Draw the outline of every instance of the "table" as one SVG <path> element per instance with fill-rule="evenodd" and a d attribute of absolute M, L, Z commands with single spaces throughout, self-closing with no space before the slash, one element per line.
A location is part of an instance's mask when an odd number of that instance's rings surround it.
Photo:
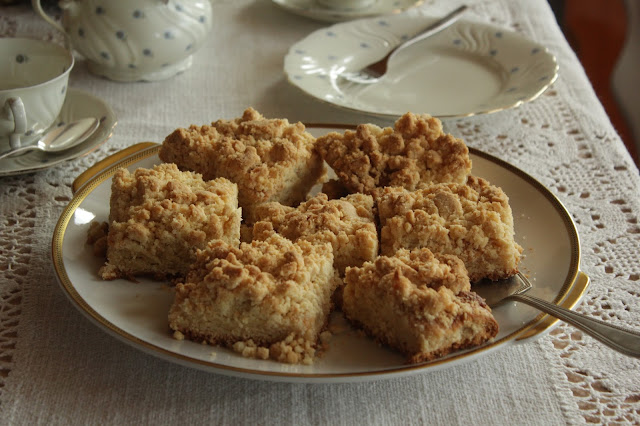
<path fill-rule="evenodd" d="M 287 83 L 281 67 L 289 46 L 325 24 L 292 15 L 266 0 L 237 0 L 214 5 L 214 29 L 190 70 L 169 80 L 151 83 L 117 83 L 93 77 L 80 59 L 71 74 L 70 85 L 100 97 L 112 106 L 119 118 L 113 138 L 89 155 L 34 174 L 0 178 L 0 424 L 120 424 L 133 423 L 284 424 L 495 424 L 640 423 L 640 361 L 616 353 L 564 323 L 536 341 L 506 349 L 461 366 L 404 378 L 362 383 L 325 385 L 273 383 L 220 376 L 165 362 L 131 348 L 98 329 L 73 308 L 58 287 L 50 262 L 50 239 L 57 219 L 72 195 L 70 186 L 76 176 L 100 159 L 139 141 L 160 141 L 175 128 L 238 116 L 249 105 L 270 117 L 287 117 L 290 121 L 358 123 L 366 119 L 356 113 L 342 111 L 305 95 Z M 637 170 L 596 97 L 581 66 L 558 27 L 548 3 L 543 0 L 480 0 L 471 2 L 468 17 L 517 31 L 547 46 L 558 57 L 560 77 L 542 97 L 519 108 L 488 115 L 445 121 L 445 130 L 465 139 L 467 144 L 507 160 L 544 183 L 565 205 L 578 226 L 582 247 L 581 268 L 593 281 L 577 311 L 636 329 L 640 321 L 640 178 Z M 61 38 L 24 3 L 0 8 L 0 36 L 30 36 L 57 40 Z M 441 15 L 461 2 L 429 0 L 411 13 Z M 385 126 L 392 122 L 365 118 Z"/>

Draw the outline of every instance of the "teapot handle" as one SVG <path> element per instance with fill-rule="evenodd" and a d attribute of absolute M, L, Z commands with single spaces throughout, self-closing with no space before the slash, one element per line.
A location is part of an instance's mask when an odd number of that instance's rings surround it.
<path fill-rule="evenodd" d="M 41 0 L 32 0 L 31 2 L 34 9 L 43 19 L 51 25 L 62 33 L 66 34 L 66 32 L 62 26 L 55 20 L 46 14 L 43 9 L 41 5 Z"/>

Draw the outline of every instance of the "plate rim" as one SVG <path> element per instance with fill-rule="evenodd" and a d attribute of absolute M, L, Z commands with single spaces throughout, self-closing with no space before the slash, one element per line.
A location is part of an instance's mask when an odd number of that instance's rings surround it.
<path fill-rule="evenodd" d="M 287 0 L 272 0 L 272 2 L 286 11 L 311 19 L 322 22 L 338 23 L 358 19 L 370 18 L 387 14 L 396 14 L 404 12 L 424 4 L 425 0 L 407 0 L 412 3 L 404 7 L 392 7 L 385 11 L 374 12 L 356 11 L 343 12 L 337 11 L 324 10 L 320 7 L 311 7 L 307 9 L 296 7 Z M 309 0 L 309 4 L 313 3 Z"/>
<path fill-rule="evenodd" d="M 499 107 L 488 108 L 459 113 L 437 114 L 427 111 L 420 111 L 441 119 L 447 119 L 462 118 L 490 114 L 519 107 L 538 98 L 552 86 L 558 78 L 560 69 L 558 59 L 547 46 L 513 30 L 484 22 L 476 21 L 466 18 L 461 18 L 454 25 L 464 24 L 481 27 L 504 33 L 508 33 L 510 37 L 516 38 L 540 49 L 554 65 L 553 74 L 546 83 L 541 86 L 538 90 L 523 98 L 519 98 L 512 102 Z M 329 27 L 316 30 L 294 43 L 289 49 L 283 60 L 283 70 L 289 84 L 293 86 L 306 95 L 323 103 L 346 111 L 368 115 L 380 118 L 395 118 L 407 111 L 391 113 L 376 112 L 333 102 L 327 99 L 317 96 L 298 83 L 294 75 L 289 73 L 287 63 L 301 43 L 322 32 L 330 31 L 337 26 L 350 25 L 352 22 L 339 22 Z M 426 18 L 436 20 L 435 16 L 420 15 L 412 16 L 404 15 L 404 19 L 421 19 Z M 373 22 L 380 17 L 371 17 L 358 20 L 358 23 Z M 328 72 L 327 76 L 331 79 Z"/>
<path fill-rule="evenodd" d="M 103 317 L 81 297 L 68 276 L 64 262 L 63 247 L 64 237 L 69 223 L 75 211 L 80 205 L 97 187 L 114 174 L 118 168 L 130 166 L 140 161 L 156 155 L 160 148 L 159 143 L 151 146 L 143 146 L 140 151 L 125 158 L 105 163 L 105 168 L 84 184 L 75 194 L 61 214 L 55 227 L 51 244 L 51 255 L 56 278 L 63 292 L 76 308 L 86 317 L 104 331 L 122 342 L 131 345 L 145 353 L 185 366 L 225 375 L 274 381 L 314 383 L 339 383 L 392 378 L 419 372 L 435 371 L 450 364 L 468 361 L 475 355 L 498 350 L 510 342 L 519 343 L 530 340 L 548 332 L 558 324 L 559 320 L 542 313 L 508 335 L 466 352 L 425 363 L 400 365 L 396 367 L 373 371 L 329 373 L 294 373 L 278 371 L 257 370 L 249 368 L 232 366 L 199 359 L 175 352 L 146 341 L 117 327 Z M 470 153 L 497 164 L 527 181 L 550 202 L 561 217 L 571 242 L 571 262 L 568 273 L 563 284 L 553 302 L 571 309 L 582 299 L 589 285 L 589 278 L 580 269 L 581 250 L 578 232 L 572 217 L 559 199 L 544 185 L 527 173 L 502 159 L 473 147 L 469 147 Z M 355 129 L 356 125 L 315 123 L 305 124 L 307 128 L 346 129 Z"/>

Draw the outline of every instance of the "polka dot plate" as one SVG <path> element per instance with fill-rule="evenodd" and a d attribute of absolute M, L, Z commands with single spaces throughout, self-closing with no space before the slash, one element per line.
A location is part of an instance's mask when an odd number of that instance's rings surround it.
<path fill-rule="evenodd" d="M 383 57 L 390 49 L 416 34 L 438 18 L 400 14 L 341 23 L 316 31 L 292 46 L 285 58 L 284 70 L 290 82 L 311 96 L 339 107 L 376 116 L 396 118 L 406 112 L 427 113 L 441 118 L 470 116 L 495 112 L 515 107 L 537 98 L 556 80 L 558 72 L 557 61 L 547 48 L 514 32 L 482 23 L 461 20 L 439 33 L 399 52 L 390 63 L 388 73 L 379 83 L 365 85 L 346 81 L 339 75 L 343 72 L 355 71 Z"/>

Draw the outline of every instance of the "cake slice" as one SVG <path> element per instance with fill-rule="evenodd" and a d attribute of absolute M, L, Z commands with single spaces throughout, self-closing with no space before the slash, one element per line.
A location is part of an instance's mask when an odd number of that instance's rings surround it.
<path fill-rule="evenodd" d="M 507 195 L 499 188 L 480 178 L 470 176 L 466 184 L 437 184 L 414 192 L 401 188 L 385 188 L 380 191 L 377 202 L 381 228 L 381 254 L 391 255 L 401 248 L 411 249 L 425 247 L 436 253 L 457 255 L 464 263 L 471 281 L 475 282 L 485 278 L 496 280 L 506 278 L 517 273 L 522 249 L 514 240 L 514 229 L 512 213 Z"/>
<path fill-rule="evenodd" d="M 329 200 L 323 192 L 294 208 L 285 206 L 279 203 L 267 203 L 260 206 L 256 209 L 256 216 L 261 219 L 255 223 L 253 230 L 253 239 L 263 239 L 275 232 L 293 241 L 304 240 L 316 243 L 329 243 L 333 246 L 334 266 L 342 276 L 347 266 L 360 266 L 366 261 L 372 261 L 378 254 L 378 236 L 374 220 L 373 200 L 371 196 L 363 194 L 352 194 L 338 200 Z"/>
<path fill-rule="evenodd" d="M 453 255 L 435 255 L 426 248 L 410 252 L 401 248 L 393 257 L 380 256 L 373 262 L 368 262 L 359 268 L 348 268 L 346 272 L 342 309 L 348 320 L 365 330 L 370 336 L 406 355 L 408 363 L 418 363 L 441 357 L 453 351 L 479 345 L 495 337 L 498 331 L 498 325 L 491 313 L 490 309 L 479 296 L 470 291 L 470 285 L 463 263 Z"/>
<path fill-rule="evenodd" d="M 340 281 L 334 271 L 331 245 L 327 243 L 320 245 L 305 241 L 293 242 L 275 234 L 262 241 L 254 241 L 249 244 L 241 243 L 239 249 L 220 241 L 211 242 L 205 250 L 199 251 L 197 261 L 183 283 L 177 284 L 175 298 L 169 313 L 169 324 L 177 339 L 186 337 L 192 340 L 228 346 L 248 357 L 270 358 L 287 363 L 311 363 L 320 333 L 326 326 L 331 307 L 331 295 Z"/>
<path fill-rule="evenodd" d="M 181 169 L 194 171 L 202 174 L 205 179 L 224 177 L 237 184 L 239 189 L 239 205 L 243 208 L 244 221 L 253 222 L 255 206 L 265 202 L 276 201 L 289 206 L 296 205 L 304 200 L 311 187 L 325 174 L 324 163 L 315 149 L 315 138 L 305 130 L 305 126 L 301 123 L 290 124 L 286 119 L 268 119 L 252 108 L 247 108 L 241 117 L 233 120 L 219 120 L 209 125 L 197 126 L 193 125 L 187 129 L 179 128 L 166 137 L 158 155 L 163 161 L 176 163 Z"/>
<path fill-rule="evenodd" d="M 140 275 L 149 275 L 159 278 L 165 278 L 184 275 L 196 258 L 196 249 L 203 248 L 213 239 L 221 239 L 232 245 L 239 245 L 241 213 L 237 201 L 237 186 L 224 178 L 206 181 L 198 174 L 180 171 L 175 164 L 159 164 L 150 169 L 140 168 L 131 173 L 126 169 L 119 169 L 114 175 L 111 188 L 110 209 L 106 247 L 107 262 L 99 271 L 103 279 L 129 278 Z"/>
<path fill-rule="evenodd" d="M 332 168 L 340 181 L 349 192 L 359 192 L 373 195 L 380 188 L 388 186 L 397 186 L 412 190 L 423 188 L 433 183 L 448 182 L 464 183 L 471 170 L 471 162 L 468 149 L 463 141 L 443 132 L 441 121 L 426 114 L 422 115 L 408 113 L 396 120 L 394 128 L 381 128 L 373 124 L 359 124 L 355 131 L 348 130 L 343 133 L 332 132 L 317 139 L 318 149 L 323 158 Z"/>

